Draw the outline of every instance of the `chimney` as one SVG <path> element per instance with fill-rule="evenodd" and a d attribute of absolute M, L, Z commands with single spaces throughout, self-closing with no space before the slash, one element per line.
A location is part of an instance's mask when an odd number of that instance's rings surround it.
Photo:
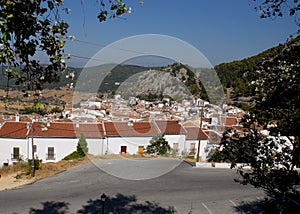
<path fill-rule="evenodd" d="M 18 114 L 16 114 L 15 118 L 15 122 L 20 122 L 20 118 Z"/>

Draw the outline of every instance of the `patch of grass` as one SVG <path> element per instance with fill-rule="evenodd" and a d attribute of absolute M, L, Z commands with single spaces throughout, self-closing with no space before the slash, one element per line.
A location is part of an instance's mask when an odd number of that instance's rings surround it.
<path fill-rule="evenodd" d="M 0 173 L 2 176 L 7 175 L 18 172 L 22 172 L 26 173 L 28 169 L 28 163 L 24 162 L 19 162 L 17 163 L 16 163 L 10 166 L 6 166 L 1 168 L 0 171 Z"/>
<path fill-rule="evenodd" d="M 65 160 L 70 160 L 79 159 L 83 157 L 76 151 L 73 152 L 62 159 Z"/>

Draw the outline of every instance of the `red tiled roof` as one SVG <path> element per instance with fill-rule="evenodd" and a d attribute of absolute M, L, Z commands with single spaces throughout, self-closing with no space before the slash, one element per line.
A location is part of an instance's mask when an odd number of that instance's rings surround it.
<path fill-rule="evenodd" d="M 102 124 L 96 123 L 98 124 L 79 124 L 79 126 L 78 128 L 75 124 L 75 131 L 78 138 L 82 132 L 86 138 L 104 138 L 104 135 L 103 124 Z"/>
<path fill-rule="evenodd" d="M 0 137 L 21 138 L 26 138 L 28 132 L 27 123 L 23 122 L 8 122 L 8 121 L 4 123 L 0 130 Z"/>
<path fill-rule="evenodd" d="M 182 122 L 182 126 L 186 127 L 189 126 L 196 126 L 201 123 L 199 122 L 185 121 L 187 122 Z"/>
<path fill-rule="evenodd" d="M 237 121 L 238 122 L 236 117 L 220 117 L 222 126 L 224 124 L 226 126 L 230 126 L 237 125 Z"/>
<path fill-rule="evenodd" d="M 156 120 L 155 122 L 157 125 L 159 129 L 160 133 L 164 134 L 164 135 L 181 134 L 186 134 L 185 130 L 184 129 L 178 122 L 179 121 L 175 121 L 167 120 L 169 121 L 160 120 Z"/>
<path fill-rule="evenodd" d="M 137 137 L 144 136 L 157 136 L 158 132 L 153 123 L 149 122 L 132 122 L 131 125 L 133 126 L 128 125 L 128 122 L 104 122 L 105 132 L 106 132 L 106 136 L 139 136 Z"/>
<path fill-rule="evenodd" d="M 70 137 L 75 138 L 76 136 L 76 134 L 74 130 L 74 124 L 72 123 L 60 123 L 58 122 L 54 123 L 50 123 L 50 125 L 49 127 L 47 123 L 43 123 L 35 122 L 33 124 L 33 135 L 36 137 Z M 30 132 L 29 136 L 31 134 Z"/>
<path fill-rule="evenodd" d="M 207 140 L 208 138 L 208 137 L 199 127 L 193 126 L 188 126 L 183 128 L 185 129 L 187 133 L 186 138 L 186 140 Z"/>

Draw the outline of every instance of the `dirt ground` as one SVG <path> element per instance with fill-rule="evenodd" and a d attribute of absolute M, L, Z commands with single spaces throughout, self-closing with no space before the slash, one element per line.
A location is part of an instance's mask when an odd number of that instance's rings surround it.
<path fill-rule="evenodd" d="M 33 179 L 30 174 L 28 176 L 28 167 L 27 163 L 19 163 L 13 166 L 0 169 L 0 191 L 3 190 L 15 188 L 24 185 L 31 183 L 37 180 L 51 176 L 57 173 L 71 168 L 80 165 L 88 163 L 91 161 L 88 157 L 78 160 L 71 160 L 69 161 L 63 160 L 59 162 L 55 163 L 43 163 L 41 167 L 41 169 L 35 171 L 35 176 Z"/>

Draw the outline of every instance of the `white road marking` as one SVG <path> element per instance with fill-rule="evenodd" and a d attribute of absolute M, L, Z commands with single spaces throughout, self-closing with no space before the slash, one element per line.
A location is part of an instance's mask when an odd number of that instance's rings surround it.
<path fill-rule="evenodd" d="M 292 199 L 288 197 L 287 196 L 288 200 L 289 200 L 298 206 L 300 206 L 300 203 L 299 203 Z"/>
<path fill-rule="evenodd" d="M 206 208 L 207 211 L 211 214 L 213 214 L 211 210 L 203 203 L 202 204 L 204 208 Z"/>
<path fill-rule="evenodd" d="M 231 200 L 228 201 L 235 206 L 237 206 L 237 204 Z"/>
<path fill-rule="evenodd" d="M 238 206 L 236 203 L 231 200 L 228 201 L 232 204 L 234 204 L 232 205 L 240 211 L 240 212 L 244 213 Z"/>

